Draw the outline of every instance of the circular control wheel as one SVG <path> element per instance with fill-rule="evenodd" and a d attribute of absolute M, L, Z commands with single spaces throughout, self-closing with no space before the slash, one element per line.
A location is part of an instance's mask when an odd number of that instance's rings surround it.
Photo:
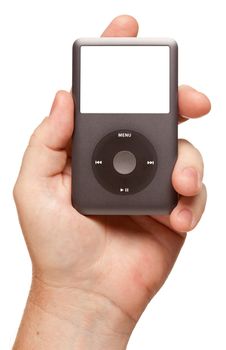
<path fill-rule="evenodd" d="M 144 189 L 153 179 L 155 175 L 157 167 L 157 157 L 156 152 L 152 144 L 141 134 L 137 132 L 129 130 L 118 130 L 108 134 L 101 139 L 96 146 L 92 158 L 92 167 L 97 181 L 107 190 L 116 194 L 126 195 L 136 193 Z"/>

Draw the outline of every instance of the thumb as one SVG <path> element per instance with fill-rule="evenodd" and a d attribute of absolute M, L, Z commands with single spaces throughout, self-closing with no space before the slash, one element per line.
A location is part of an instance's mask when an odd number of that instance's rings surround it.
<path fill-rule="evenodd" d="M 73 110 L 74 112 L 73 100 L 71 94 L 65 91 L 59 91 L 56 95 L 50 112 L 50 116 L 45 118 L 40 125 L 36 128 L 31 137 L 27 148 L 24 155 L 21 170 L 24 175 L 36 177 L 39 176 L 53 176 L 62 172 L 66 164 L 67 156 L 66 148 L 71 138 L 73 131 L 74 123 Z"/>

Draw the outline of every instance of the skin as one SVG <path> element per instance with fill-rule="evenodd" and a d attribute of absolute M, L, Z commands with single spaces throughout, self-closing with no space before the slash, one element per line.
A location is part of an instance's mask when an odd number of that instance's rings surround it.
<path fill-rule="evenodd" d="M 185 140 L 179 140 L 179 155 L 172 177 L 173 186 L 180 195 L 180 201 L 169 217 L 133 216 L 84 216 L 75 211 L 71 204 L 71 169 L 70 142 L 74 126 L 73 114 L 74 108 L 71 94 L 60 90 L 56 95 L 49 115 L 37 128 L 31 137 L 23 158 L 21 169 L 14 190 L 14 196 L 22 229 L 32 262 L 33 271 L 31 289 L 23 317 L 13 349 L 104 349 L 125 349 L 131 332 L 148 303 L 163 285 L 174 264 L 186 238 L 186 233 L 194 228 L 201 218 L 206 202 L 206 189 L 202 183 L 203 171 L 203 162 L 200 153 L 192 144 Z M 179 111 L 178 122 L 184 122 L 191 118 L 198 118 L 208 113 L 211 107 L 209 99 L 203 94 L 188 86 L 184 85 L 179 88 Z M 133 17 L 124 15 L 115 18 L 105 30 L 102 36 L 136 36 L 138 32 L 138 23 Z"/>

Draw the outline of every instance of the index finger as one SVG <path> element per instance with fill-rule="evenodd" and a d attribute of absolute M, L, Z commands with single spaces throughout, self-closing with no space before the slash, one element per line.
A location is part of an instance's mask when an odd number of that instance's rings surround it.
<path fill-rule="evenodd" d="M 197 118 L 202 116 L 206 114 L 210 111 L 211 107 L 211 105 L 210 101 L 206 95 L 198 91 L 191 87 L 186 85 L 183 85 L 179 87 L 178 94 L 178 98 L 179 118 L 179 122 L 183 122 L 191 118 Z"/>

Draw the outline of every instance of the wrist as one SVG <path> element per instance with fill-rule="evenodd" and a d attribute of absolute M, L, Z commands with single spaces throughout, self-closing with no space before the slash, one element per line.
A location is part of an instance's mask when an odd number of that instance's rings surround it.
<path fill-rule="evenodd" d="M 125 349 L 132 331 L 135 325 L 133 321 L 128 316 L 123 313 L 121 309 L 102 295 L 77 288 L 59 287 L 51 286 L 44 283 L 34 276 L 26 308 L 30 314 L 35 313 L 39 323 L 36 323 L 31 326 L 38 340 L 43 339 L 46 343 L 46 348 L 50 349 L 54 337 L 54 347 L 57 348 L 59 343 L 63 342 L 65 350 L 70 349 L 99 349 L 116 349 L 118 350 Z M 29 316 L 30 321 L 32 322 L 32 316 Z"/>

